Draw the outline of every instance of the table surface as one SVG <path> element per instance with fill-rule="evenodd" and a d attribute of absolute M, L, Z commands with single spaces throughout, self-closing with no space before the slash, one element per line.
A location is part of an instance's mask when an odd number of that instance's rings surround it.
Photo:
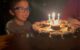
<path fill-rule="evenodd" d="M 35 33 L 35 36 L 31 37 L 28 38 L 29 42 L 32 47 L 32 49 L 37 50 L 74 50 L 72 49 L 76 50 L 80 50 L 80 33 L 78 32 L 77 32 L 73 34 L 64 34 L 63 38 L 62 39 L 61 35 L 52 35 L 52 37 L 49 37 L 48 34 L 44 33 L 40 34 L 39 33 Z M 6 44 L 8 41 L 5 40 L 11 37 L 9 37 L 4 35 L 5 36 L 0 36 L 0 50 L 8 46 Z"/>
<path fill-rule="evenodd" d="M 40 33 L 42 34 L 36 33 L 36 36 L 32 37 L 29 38 L 31 44 L 34 48 L 38 48 L 42 50 L 45 50 L 43 49 L 48 50 L 48 49 L 51 50 L 69 50 L 73 49 L 71 50 L 76 49 L 74 50 L 79 49 L 80 50 L 80 32 L 76 32 L 72 34 L 64 34 L 62 39 L 61 35 L 52 35 L 52 37 L 49 37 L 49 34 L 45 33 Z"/>

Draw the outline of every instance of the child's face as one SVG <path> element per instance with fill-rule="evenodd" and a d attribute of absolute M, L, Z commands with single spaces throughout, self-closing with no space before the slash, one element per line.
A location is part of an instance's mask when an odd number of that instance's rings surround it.
<path fill-rule="evenodd" d="M 14 16 L 16 16 L 16 20 L 17 19 L 21 21 L 26 21 L 29 15 L 29 5 L 27 1 L 21 1 L 17 3 L 16 4 L 14 7 Z"/>

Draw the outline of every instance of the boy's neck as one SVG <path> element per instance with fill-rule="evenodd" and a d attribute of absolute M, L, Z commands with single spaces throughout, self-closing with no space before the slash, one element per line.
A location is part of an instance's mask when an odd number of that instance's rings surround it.
<path fill-rule="evenodd" d="M 19 25 L 21 26 L 24 25 L 25 22 L 23 21 L 21 21 L 17 19 L 15 19 L 15 22 Z"/>

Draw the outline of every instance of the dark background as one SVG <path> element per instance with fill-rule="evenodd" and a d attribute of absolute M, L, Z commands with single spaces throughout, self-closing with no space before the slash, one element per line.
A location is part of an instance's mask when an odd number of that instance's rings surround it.
<path fill-rule="evenodd" d="M 28 18 L 32 20 L 31 21 L 41 20 L 46 19 L 47 19 L 48 13 L 52 13 L 53 11 L 62 13 L 64 11 L 61 11 L 65 8 L 64 7 L 66 4 L 68 0 L 30 0 L 31 8 L 32 8 L 31 11 L 30 18 Z M 1 35 L 5 34 L 5 26 L 7 22 L 8 21 L 12 18 L 9 13 L 9 2 L 11 1 L 7 0 L 0 0 L 0 33 Z"/>

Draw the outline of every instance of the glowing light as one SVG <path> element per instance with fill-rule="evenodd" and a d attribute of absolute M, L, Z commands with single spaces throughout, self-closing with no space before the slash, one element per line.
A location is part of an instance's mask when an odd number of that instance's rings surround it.
<path fill-rule="evenodd" d="M 60 18 L 60 13 L 58 13 L 58 22 Z"/>
<path fill-rule="evenodd" d="M 51 20 L 51 16 L 52 15 L 48 14 L 49 23 Z"/>
<path fill-rule="evenodd" d="M 55 16 L 56 16 L 55 12 L 53 12 L 52 15 L 53 20 L 55 20 Z"/>

